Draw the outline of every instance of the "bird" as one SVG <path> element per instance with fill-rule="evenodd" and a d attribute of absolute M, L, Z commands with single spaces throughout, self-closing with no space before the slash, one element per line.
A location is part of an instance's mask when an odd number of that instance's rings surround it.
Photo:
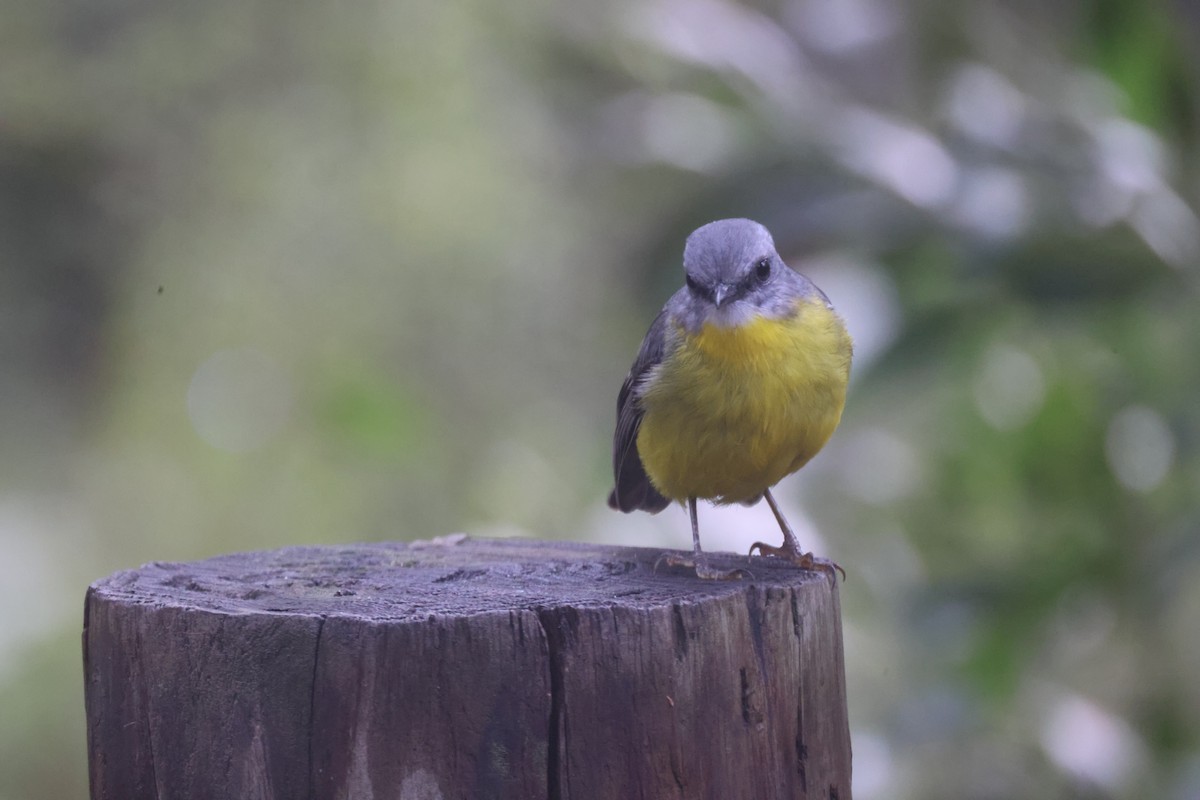
<path fill-rule="evenodd" d="M 741 218 L 716 220 L 698 228 L 687 237 L 683 254 L 685 285 L 670 297 L 651 325 L 618 394 L 613 449 L 614 486 L 608 498 L 609 507 L 626 513 L 638 510 L 656 513 L 677 502 L 688 506 L 693 542 L 693 556 L 663 555 L 670 565 L 691 568 L 702 579 L 733 579 L 747 576 L 746 570 L 722 570 L 712 566 L 700 545 L 697 500 L 752 505 L 765 498 L 783 533 L 783 543 L 778 547 L 755 541 L 749 553 L 785 559 L 805 569 L 842 568 L 803 550 L 772 494 L 771 487 L 809 462 L 827 443 L 840 422 L 845 404 L 853 350 L 852 338 L 826 294 L 783 261 L 768 230 L 756 221 Z"/>

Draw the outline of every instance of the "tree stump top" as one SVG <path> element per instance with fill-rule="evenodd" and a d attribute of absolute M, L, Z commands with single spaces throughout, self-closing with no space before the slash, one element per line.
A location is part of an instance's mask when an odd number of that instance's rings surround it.
<path fill-rule="evenodd" d="M 688 571 L 657 563 L 664 550 L 517 539 L 472 539 L 460 534 L 426 541 L 370 543 L 330 546 L 303 546 L 218 556 L 195 562 L 152 562 L 134 570 L 118 572 L 93 584 L 91 592 L 115 601 L 179 607 L 225 614 L 293 614 L 391 622 L 419 620 L 434 615 L 458 616 L 566 606 L 577 608 L 610 605 L 618 601 L 623 607 L 652 608 L 742 593 L 746 583 L 781 587 L 831 579 L 826 574 L 802 571 L 774 559 L 740 557 L 724 553 L 709 554 L 715 566 L 747 569 L 752 576 L 744 581 L 702 581 Z"/>

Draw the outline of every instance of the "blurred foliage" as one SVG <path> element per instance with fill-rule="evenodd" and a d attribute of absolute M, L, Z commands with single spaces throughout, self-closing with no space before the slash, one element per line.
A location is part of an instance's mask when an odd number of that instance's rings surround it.
<path fill-rule="evenodd" d="M 91 579 L 142 562 L 297 543 L 434 536 L 457 529 L 687 546 L 683 516 L 621 517 L 604 510 L 614 396 L 647 323 L 678 283 L 682 240 L 695 226 L 722 216 L 752 216 L 773 229 L 782 254 L 831 294 L 859 342 L 850 407 L 830 447 L 782 490 L 821 547 L 849 569 L 844 601 L 858 798 L 1196 798 L 1200 789 L 1200 403 L 1200 228 L 1195 211 L 1200 170 L 1200 12 L 1184 1 L 890 3 L 883 0 L 685 0 L 426 4 L 380 0 L 356 5 L 10 0 L 0 41 L 0 564 L 0 800 L 86 796 L 78 630 L 81 593 Z M 744 549 L 769 515 L 704 510 L 705 542 Z"/>

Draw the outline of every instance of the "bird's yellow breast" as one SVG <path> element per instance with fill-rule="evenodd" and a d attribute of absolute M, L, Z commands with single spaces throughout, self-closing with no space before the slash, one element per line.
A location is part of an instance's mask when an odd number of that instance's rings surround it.
<path fill-rule="evenodd" d="M 677 328 L 674 346 L 642 387 L 644 415 L 636 443 L 651 483 L 665 496 L 678 501 L 694 496 L 725 503 L 751 500 L 811 459 L 827 442 L 839 422 L 844 405 L 852 348 L 851 341 L 838 315 L 817 298 L 801 300 L 793 316 L 779 319 L 757 316 L 740 325 L 722 328 L 708 323 L 695 335 Z"/>

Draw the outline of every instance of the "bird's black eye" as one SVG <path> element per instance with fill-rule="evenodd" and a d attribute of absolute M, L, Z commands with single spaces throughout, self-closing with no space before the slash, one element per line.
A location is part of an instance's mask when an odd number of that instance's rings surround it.
<path fill-rule="evenodd" d="M 698 282 L 688 273 L 685 277 L 685 281 L 688 288 L 693 292 L 702 293 L 702 290 Z"/>
<path fill-rule="evenodd" d="M 769 277 L 771 273 L 771 263 L 769 259 L 763 258 L 756 263 L 755 270 L 755 277 L 761 282 L 766 281 Z"/>

